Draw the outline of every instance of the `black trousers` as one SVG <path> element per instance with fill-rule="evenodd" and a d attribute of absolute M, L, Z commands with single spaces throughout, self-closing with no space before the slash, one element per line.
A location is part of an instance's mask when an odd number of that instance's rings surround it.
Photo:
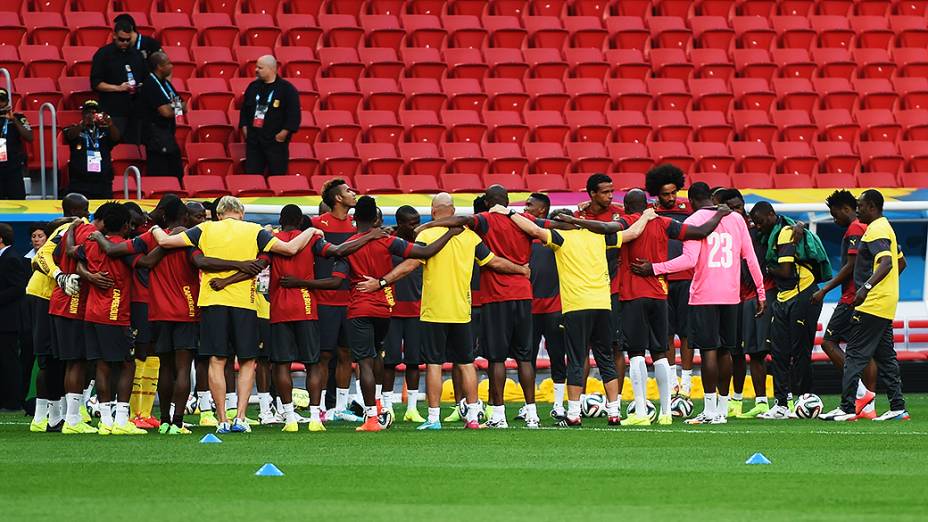
<path fill-rule="evenodd" d="M 0 200 L 24 200 L 26 196 L 25 192 L 24 175 L 25 170 L 21 164 L 15 164 L 17 165 L 5 166 L 0 167 Z"/>
<path fill-rule="evenodd" d="M 0 332 L 0 408 L 15 410 L 22 409 L 23 405 L 22 383 L 22 373 L 17 332 Z"/>
<path fill-rule="evenodd" d="M 246 142 L 246 155 L 244 167 L 245 173 L 250 174 L 286 175 L 288 170 L 289 156 L 289 141 L 280 143 L 275 140 L 267 142 L 251 140 Z"/>
<path fill-rule="evenodd" d="M 814 345 L 817 322 L 822 309 L 822 304 L 815 305 L 811 301 L 811 297 L 818 289 L 817 285 L 812 285 L 784 303 L 774 299 L 773 308 L 773 317 L 770 329 L 771 355 L 773 360 L 772 373 L 774 384 L 774 394 L 778 405 L 786 406 L 789 393 L 796 395 L 812 392 L 811 354 Z"/>
<path fill-rule="evenodd" d="M 146 176 L 161 176 L 174 177 L 180 179 L 183 175 L 183 168 L 182 159 L 179 151 L 175 155 L 167 154 L 162 154 L 159 150 L 146 146 Z"/>
<path fill-rule="evenodd" d="M 854 312 L 851 321 L 851 331 L 846 348 L 846 358 L 842 382 L 842 398 L 841 409 L 848 413 L 854 413 L 857 384 L 864 369 L 872 358 L 876 361 L 879 379 L 887 386 L 887 393 L 892 410 L 905 410 L 905 402 L 902 392 L 901 374 L 894 346 L 892 320 L 879 317 L 863 312 Z"/>

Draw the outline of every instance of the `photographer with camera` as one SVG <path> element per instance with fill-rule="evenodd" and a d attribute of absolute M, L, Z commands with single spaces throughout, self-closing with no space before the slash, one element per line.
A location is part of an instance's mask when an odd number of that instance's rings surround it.
<path fill-rule="evenodd" d="M 25 171 L 26 157 L 23 141 L 32 142 L 33 134 L 30 124 L 23 114 L 13 112 L 10 94 L 6 89 L 0 88 L 0 199 L 15 200 L 21 200 L 25 199 L 24 175 Z"/>
<path fill-rule="evenodd" d="M 94 100 L 87 100 L 82 106 L 82 119 L 78 124 L 65 128 L 63 134 L 70 148 L 70 158 L 68 166 L 69 180 L 68 192 L 82 193 L 89 199 L 112 199 L 112 188 L 113 174 L 111 160 L 111 148 L 120 140 L 120 132 L 109 115 L 101 111 L 99 103 Z"/>
<path fill-rule="evenodd" d="M 149 56 L 149 64 L 152 71 L 141 89 L 139 102 L 143 117 L 143 142 L 146 146 L 147 160 L 147 176 L 171 176 L 180 179 L 183 173 L 181 151 L 175 138 L 177 119 L 184 115 L 186 107 L 169 79 L 173 70 L 173 64 L 164 52 L 158 51 Z"/>

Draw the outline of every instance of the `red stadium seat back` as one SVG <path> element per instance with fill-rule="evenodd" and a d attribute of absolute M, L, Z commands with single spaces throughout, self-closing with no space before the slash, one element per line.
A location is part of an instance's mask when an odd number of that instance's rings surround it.
<path fill-rule="evenodd" d="M 562 114 L 556 111 L 529 111 L 524 115 L 525 123 L 530 127 L 530 140 L 536 142 L 556 142 L 561 143 L 565 141 L 570 129 L 564 122 Z"/>
<path fill-rule="evenodd" d="M 446 94 L 442 91 L 438 81 L 432 78 L 401 78 L 400 85 L 402 90 L 406 96 L 406 108 L 420 110 L 430 110 L 437 113 L 445 107 L 448 98 Z"/>
<path fill-rule="evenodd" d="M 321 169 L 323 174 L 327 176 L 337 176 L 341 177 L 345 176 L 353 178 L 361 166 L 361 160 L 356 155 L 352 145 L 344 142 L 335 142 L 327 143 L 319 142 L 314 145 L 315 156 L 321 163 Z"/>
<path fill-rule="evenodd" d="M 443 143 L 441 146 L 441 152 L 447 161 L 447 171 L 450 173 L 475 173 L 479 174 L 485 172 L 489 164 L 488 159 L 484 157 L 479 146 L 475 143 Z"/>
<path fill-rule="evenodd" d="M 567 111 L 565 114 L 566 121 L 571 131 L 570 140 L 576 142 L 586 142 L 605 143 L 609 138 L 612 132 L 612 127 L 608 125 L 604 114 L 596 111 Z"/>
<path fill-rule="evenodd" d="M 485 108 L 488 97 L 481 86 L 478 80 L 470 78 L 446 78 L 441 81 L 442 88 L 447 98 L 446 109 L 467 110 L 481 111 Z"/>
<path fill-rule="evenodd" d="M 519 144 L 523 143 L 529 131 L 528 126 L 524 124 L 522 119 L 519 113 L 512 111 L 486 111 L 484 114 L 484 120 L 487 124 L 488 130 L 489 141 L 500 143 L 514 143 Z"/>
<path fill-rule="evenodd" d="M 71 29 L 71 39 L 73 44 L 100 47 L 111 42 L 112 35 L 112 28 L 108 26 L 107 22 L 103 16 L 102 12 L 65 12 L 65 22 Z"/>
<path fill-rule="evenodd" d="M 363 100 L 363 96 L 359 90 L 353 79 L 345 78 L 320 78 L 316 80 L 316 86 L 318 90 L 322 107 L 328 110 L 340 110 L 353 112 L 357 110 Z"/>
<path fill-rule="evenodd" d="M 648 145 L 648 149 L 651 157 L 655 163 L 669 163 L 675 165 L 686 173 L 691 172 L 695 160 L 689 153 L 685 144 L 674 142 L 653 142 Z"/>
<path fill-rule="evenodd" d="M 359 49 L 359 56 L 361 61 L 365 66 L 365 76 L 372 78 L 388 78 L 396 81 L 403 75 L 405 68 L 405 64 L 399 60 L 397 53 L 394 49 L 388 48 L 373 47 Z"/>
<path fill-rule="evenodd" d="M 397 121 L 396 114 L 390 111 L 376 110 L 358 111 L 358 122 L 362 130 L 365 141 L 373 143 L 387 143 L 395 146 L 403 137 L 404 129 Z"/>
<path fill-rule="evenodd" d="M 448 41 L 448 46 L 455 48 L 468 48 L 479 49 L 483 48 L 488 36 L 488 31 L 482 27 L 480 20 L 477 15 L 452 14 L 442 16 L 442 24 L 449 34 Z"/>
<path fill-rule="evenodd" d="M 239 13 L 235 15 L 235 22 L 240 30 L 240 41 L 243 45 L 256 46 L 267 46 L 271 47 L 276 46 L 281 36 L 282 31 L 275 22 L 272 14 L 248 13 Z"/>
<path fill-rule="evenodd" d="M 692 131 L 692 127 L 686 120 L 685 113 L 677 111 L 647 111 L 648 120 L 653 128 L 652 139 L 659 141 L 674 141 L 683 143 L 689 140 Z"/>
<path fill-rule="evenodd" d="M 561 144 L 550 142 L 548 143 L 524 143 L 524 150 L 526 157 L 529 161 L 530 165 L 530 172 L 534 174 L 558 174 L 562 175 L 569 171 L 571 161 L 566 155 Z"/>
<path fill-rule="evenodd" d="M 489 71 L 489 67 L 485 62 L 479 50 L 474 48 L 449 48 L 442 52 L 444 59 L 448 65 L 448 78 L 468 78 L 480 80 L 486 77 Z"/>
<path fill-rule="evenodd" d="M 275 192 L 267 186 L 264 176 L 259 175 L 237 174 L 239 175 L 226 176 L 225 181 L 227 190 L 233 195 L 239 197 L 265 197 L 274 196 Z"/>
<path fill-rule="evenodd" d="M 278 196 L 299 196 L 312 194 L 313 192 L 309 185 L 309 178 L 304 176 L 289 175 L 285 176 L 274 176 L 268 177 L 267 182 L 270 189 Z"/>
<path fill-rule="evenodd" d="M 433 47 L 425 47 L 421 48 L 404 48 L 400 51 L 405 65 L 405 76 L 412 78 L 428 78 L 439 80 L 444 77 L 447 69 L 447 65 L 442 59 L 439 50 Z"/>
<path fill-rule="evenodd" d="M 484 186 L 501 185 L 510 191 L 526 191 L 526 184 L 524 179 L 522 176 L 515 174 L 484 174 L 482 177 Z"/>
<path fill-rule="evenodd" d="M 727 122 L 726 113 L 718 111 L 692 111 L 687 113 L 687 119 L 694 130 L 692 137 L 695 141 L 704 142 L 708 142 L 727 143 L 733 139 L 734 129 L 732 125 Z"/>
<path fill-rule="evenodd" d="M 568 143 L 566 147 L 566 152 L 571 161 L 571 170 L 575 172 L 608 172 L 612 170 L 613 162 L 604 145 L 600 143 Z"/>
<path fill-rule="evenodd" d="M 324 41 L 326 46 L 356 48 L 364 36 L 364 30 L 358 26 L 357 21 L 355 16 L 347 14 L 334 14 L 322 13 L 317 16 L 317 21 L 324 34 Z"/>
<path fill-rule="evenodd" d="M 778 172 L 790 174 L 795 174 L 810 175 L 818 171 L 819 166 L 818 159 L 807 142 L 799 141 L 791 142 L 775 142 L 771 144 L 773 154 L 777 158 L 778 166 Z"/>
<path fill-rule="evenodd" d="M 900 176 L 892 172 L 867 172 L 859 175 L 858 178 L 858 185 L 863 188 L 893 188 L 902 186 L 900 183 Z"/>
<path fill-rule="evenodd" d="M 357 146 L 358 154 L 362 161 L 363 172 L 367 174 L 378 175 L 385 175 L 395 177 L 402 174 L 404 163 L 402 159 L 398 156 L 394 145 L 389 143 L 362 143 Z"/>
<path fill-rule="evenodd" d="M 773 180 L 770 174 L 765 172 L 760 173 L 754 172 L 742 172 L 732 176 L 732 183 L 734 188 L 743 189 L 751 188 L 762 189 L 769 189 L 773 188 Z"/>
<path fill-rule="evenodd" d="M 752 141 L 747 141 L 743 142 L 733 142 L 729 144 L 729 149 L 736 162 L 735 168 L 739 173 L 750 172 L 760 173 L 760 172 L 768 174 L 773 173 L 776 165 L 776 158 L 769 151 L 766 144 L 762 142 Z"/>
<path fill-rule="evenodd" d="M 393 176 L 380 174 L 368 174 L 366 175 L 359 175 L 355 177 L 355 187 L 360 193 L 369 194 L 401 193 L 402 191 L 398 188 Z"/>
<path fill-rule="evenodd" d="M 357 140 L 361 132 L 361 127 L 355 123 L 353 115 L 351 111 L 343 110 L 321 110 L 314 113 L 315 120 L 321 131 L 321 139 L 325 142 L 342 142 L 350 144 L 354 144 Z"/>
<path fill-rule="evenodd" d="M 855 188 L 858 186 L 858 176 L 854 174 L 840 173 L 821 173 L 815 176 L 814 180 L 816 188 L 842 188 L 840 189 Z"/>
<path fill-rule="evenodd" d="M 531 96 L 530 107 L 536 110 L 548 110 L 565 111 L 570 101 L 570 97 L 565 92 L 562 80 L 550 78 L 529 78 L 524 80 L 525 91 Z"/>
<path fill-rule="evenodd" d="M 437 178 L 429 175 L 405 175 L 397 178 L 398 187 L 405 193 L 415 193 L 434 194 L 441 191 Z"/>
<path fill-rule="evenodd" d="M 772 29 L 766 16 L 736 16 L 732 18 L 732 27 L 735 32 L 735 41 L 739 47 L 747 49 L 762 49 L 769 50 L 773 45 L 777 38 L 777 32 Z"/>
<path fill-rule="evenodd" d="M 504 47 L 520 49 L 523 45 L 527 38 L 528 32 L 522 27 L 518 18 L 506 15 L 499 16 L 495 15 L 485 15 L 482 18 L 483 27 L 489 32 L 489 41 L 490 47 Z"/>
<path fill-rule="evenodd" d="M 614 164 L 613 172 L 622 173 L 638 173 L 647 172 L 650 168 L 654 166 L 655 162 L 651 157 L 647 147 L 643 144 L 639 143 L 611 143 L 607 145 L 607 150 L 609 157 L 613 160 Z"/>
<path fill-rule="evenodd" d="M 566 181 L 563 176 L 555 175 L 531 175 L 524 178 L 527 191 L 547 193 L 554 192 L 565 192 L 569 191 Z"/>
<path fill-rule="evenodd" d="M 697 46 L 704 48 L 714 48 L 728 50 L 735 36 L 735 32 L 728 24 L 727 17 L 715 16 L 701 16 L 691 18 L 690 23 Z"/>
<path fill-rule="evenodd" d="M 431 175 L 437 177 L 441 176 L 445 170 L 446 161 L 439 153 L 436 144 L 424 142 L 418 143 L 400 143 L 398 146 L 400 155 L 402 156 L 406 164 L 406 173 L 410 175 Z"/>
<path fill-rule="evenodd" d="M 813 124 L 810 116 L 808 112 L 801 110 L 780 110 L 773 113 L 773 121 L 777 126 L 779 130 L 779 137 L 780 141 L 802 141 L 810 143 L 815 140 L 819 132 L 819 128 Z"/>
<path fill-rule="evenodd" d="M 480 176 L 473 174 L 447 174 L 440 180 L 445 191 L 453 193 L 472 192 L 480 192 L 484 190 L 484 186 Z"/>
<path fill-rule="evenodd" d="M 614 127 L 614 140 L 618 142 L 635 143 L 645 143 L 650 140 L 652 133 L 652 125 L 646 121 L 643 114 L 637 111 L 616 110 L 618 111 L 606 111 L 606 118 L 608 123 Z"/>
<path fill-rule="evenodd" d="M 399 121 L 405 128 L 405 141 L 411 142 L 430 143 L 438 144 L 442 139 L 445 133 L 445 129 L 444 125 L 440 123 L 437 113 L 427 110 L 401 110 L 399 116 Z"/>
<path fill-rule="evenodd" d="M 452 142 L 465 142 L 480 143 L 485 137 L 487 130 L 487 126 L 481 121 L 479 112 L 468 110 L 443 110 L 441 113 L 441 119 L 447 130 L 446 140 Z"/>
<path fill-rule="evenodd" d="M 861 162 L 865 170 L 871 172 L 886 172 L 894 174 L 901 172 L 905 162 L 894 143 L 882 141 L 875 141 L 871 142 L 860 142 L 858 146 Z"/>
<path fill-rule="evenodd" d="M 701 48 L 699 49 L 693 49 L 690 53 L 690 59 L 693 65 L 693 75 L 695 78 L 712 79 L 716 79 L 726 81 L 735 76 L 736 70 L 735 65 L 728 56 L 727 52 L 720 49 L 708 48 Z"/>
<path fill-rule="evenodd" d="M 487 48 L 484 53 L 486 63 L 489 68 L 489 73 L 492 78 L 512 78 L 520 80 L 523 79 L 529 70 L 529 65 L 520 50 L 508 48 Z M 566 70 L 566 62 L 563 69 Z"/>
<path fill-rule="evenodd" d="M 519 146 L 514 143 L 484 143 L 482 146 L 483 155 L 490 163 L 488 167 L 489 171 L 495 173 L 501 173 L 524 174 L 528 167 L 528 161 L 522 153 Z"/>
<path fill-rule="evenodd" d="M 777 189 L 796 189 L 813 188 L 813 179 L 811 175 L 807 174 L 776 174 L 772 176 L 773 180 L 773 187 Z"/>
<path fill-rule="evenodd" d="M 180 183 L 177 178 L 172 177 L 150 176 L 148 177 L 142 177 L 142 185 L 143 197 L 147 199 L 158 199 L 164 195 L 170 193 L 176 194 L 181 197 L 188 197 L 189 195 L 187 191 L 181 188 Z"/>

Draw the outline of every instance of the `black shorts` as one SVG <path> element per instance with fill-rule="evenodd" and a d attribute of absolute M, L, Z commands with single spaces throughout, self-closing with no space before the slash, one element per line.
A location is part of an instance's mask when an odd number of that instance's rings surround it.
<path fill-rule="evenodd" d="M 692 349 L 707 350 L 723 349 L 729 351 L 733 350 L 737 342 L 738 323 L 740 319 L 740 303 L 730 305 L 694 305 L 690 307 L 691 333 L 689 338 Z"/>
<path fill-rule="evenodd" d="M 148 319 L 149 315 L 149 304 L 141 302 L 132 302 L 130 305 L 130 318 L 131 328 L 134 334 L 134 341 L 136 345 L 141 344 L 147 344 L 152 343 L 154 339 L 151 324 Z"/>
<path fill-rule="evenodd" d="M 403 362 L 408 366 L 421 364 L 421 323 L 418 317 L 392 317 L 390 321 L 390 325 L 384 344 L 384 365 L 396 365 Z"/>
<path fill-rule="evenodd" d="M 650 298 L 639 298 L 622 302 L 622 312 L 621 312 L 623 331 L 625 338 L 625 350 L 630 353 L 638 353 L 647 350 L 653 354 L 667 352 L 667 300 Z"/>
<path fill-rule="evenodd" d="M 427 364 L 442 364 L 449 362 L 456 364 L 469 364 L 474 362 L 473 337 L 470 323 L 435 323 L 422 321 L 422 360 Z"/>
<path fill-rule="evenodd" d="M 566 383 L 572 386 L 584 386 L 584 367 L 591 349 L 603 382 L 607 383 L 617 378 L 614 356 L 614 352 L 611 345 L 610 324 L 610 310 L 582 310 L 564 313 L 563 318 L 566 342 L 567 362 Z"/>
<path fill-rule="evenodd" d="M 78 361 L 87 359 L 87 354 L 84 339 L 84 334 L 83 321 L 76 319 L 71 319 L 58 316 L 51 316 L 53 329 L 52 332 L 52 343 L 53 355 L 58 359 L 62 361 Z"/>
<path fill-rule="evenodd" d="M 259 346 L 258 357 L 266 360 L 270 358 L 270 353 L 269 346 L 271 342 L 270 319 L 258 318 L 258 344 Z"/>
<path fill-rule="evenodd" d="M 100 360 L 111 363 L 125 362 L 132 358 L 132 342 L 129 327 L 116 325 L 106 325 L 87 322 L 84 326 L 84 337 L 86 345 L 87 359 L 91 361 Z"/>
<path fill-rule="evenodd" d="M 306 364 L 317 364 L 320 359 L 320 338 L 318 321 L 305 320 L 299 321 L 282 322 L 270 324 L 270 342 L 265 349 L 269 354 L 270 361 L 276 363 L 302 362 Z"/>
<path fill-rule="evenodd" d="M 375 358 L 383 355 L 383 343 L 390 325 L 390 318 L 359 317 L 349 319 L 349 327 L 348 342 L 353 360 L 358 361 L 367 358 Z"/>
<path fill-rule="evenodd" d="M 49 300 L 28 294 L 26 297 L 32 316 L 32 333 L 34 353 L 36 357 L 46 356 L 51 356 L 54 354 L 52 346 L 52 322 L 49 313 Z"/>
<path fill-rule="evenodd" d="M 668 337 L 674 337 L 687 338 L 690 331 L 688 326 L 690 287 L 691 289 L 691 280 L 677 280 L 669 282 L 668 295 Z"/>
<path fill-rule="evenodd" d="M 226 358 L 235 356 L 242 360 L 248 360 L 255 359 L 258 355 L 258 322 L 256 310 L 218 305 L 212 305 L 201 308 L 200 337 L 200 345 L 199 354 L 203 356 Z"/>
<path fill-rule="evenodd" d="M 839 303 L 835 308 L 831 317 L 825 330 L 824 339 L 830 341 L 837 343 L 846 342 L 849 340 L 852 326 L 851 321 L 855 310 L 853 306 L 843 303 Z"/>
<path fill-rule="evenodd" d="M 324 352 L 331 352 L 340 347 L 348 347 L 348 334 L 349 328 L 347 316 L 347 307 L 339 306 L 335 306 L 319 305 L 318 310 L 320 334 L 320 350 Z"/>
<path fill-rule="evenodd" d="M 626 340 L 623 332 L 622 317 L 622 302 L 619 297 L 619 294 L 611 294 L 610 328 L 612 337 L 612 344 L 614 349 L 619 350 L 625 350 Z"/>
<path fill-rule="evenodd" d="M 532 361 L 532 355 L 533 351 L 531 347 L 532 327 L 531 300 L 517 300 L 491 303 L 485 303 L 482 307 L 482 314 L 487 318 L 493 318 L 481 322 L 481 339 L 484 355 L 490 362 L 505 362 L 509 357 L 518 361 Z"/>
<path fill-rule="evenodd" d="M 738 340 L 732 354 L 763 354 L 770 351 L 769 338 L 770 326 L 772 318 L 772 300 L 776 300 L 776 291 L 769 291 L 767 298 L 767 307 L 763 316 L 759 318 L 755 318 L 757 302 L 756 298 L 748 300 L 740 304 L 740 316 Z"/>
<path fill-rule="evenodd" d="M 196 350 L 199 326 L 197 322 L 180 322 L 158 321 L 153 324 L 153 330 L 155 334 L 155 353 L 159 354 L 169 354 L 179 350 Z"/>

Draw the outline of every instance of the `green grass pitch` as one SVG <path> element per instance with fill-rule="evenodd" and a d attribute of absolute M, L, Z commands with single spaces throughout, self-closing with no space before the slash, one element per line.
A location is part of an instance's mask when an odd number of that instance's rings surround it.
<path fill-rule="evenodd" d="M 899 423 L 796 421 L 732 421 L 726 426 L 689 427 L 677 421 L 670 427 L 608 428 L 604 419 L 586 420 L 581 430 L 554 429 L 546 408 L 542 413 L 545 429 L 466 432 L 457 424 L 438 432 L 415 432 L 412 425 L 397 422 L 391 430 L 379 434 L 353 433 L 353 427 L 332 425 L 325 434 L 283 434 L 273 427 L 258 427 L 249 435 L 225 435 L 223 445 L 198 444 L 207 429 L 195 428 L 193 436 L 100 437 L 29 433 L 25 417 L 0 415 L 0 520 L 223 520 L 227 521 L 298 520 L 646 520 L 925 520 L 928 503 L 928 394 L 908 397 L 912 421 Z M 285 477 L 256 477 L 253 472 L 268 461 L 283 469 Z M 753 452 L 764 452 L 773 465 L 744 465 Z M 825 397 L 826 407 L 834 407 L 837 397 Z"/>

